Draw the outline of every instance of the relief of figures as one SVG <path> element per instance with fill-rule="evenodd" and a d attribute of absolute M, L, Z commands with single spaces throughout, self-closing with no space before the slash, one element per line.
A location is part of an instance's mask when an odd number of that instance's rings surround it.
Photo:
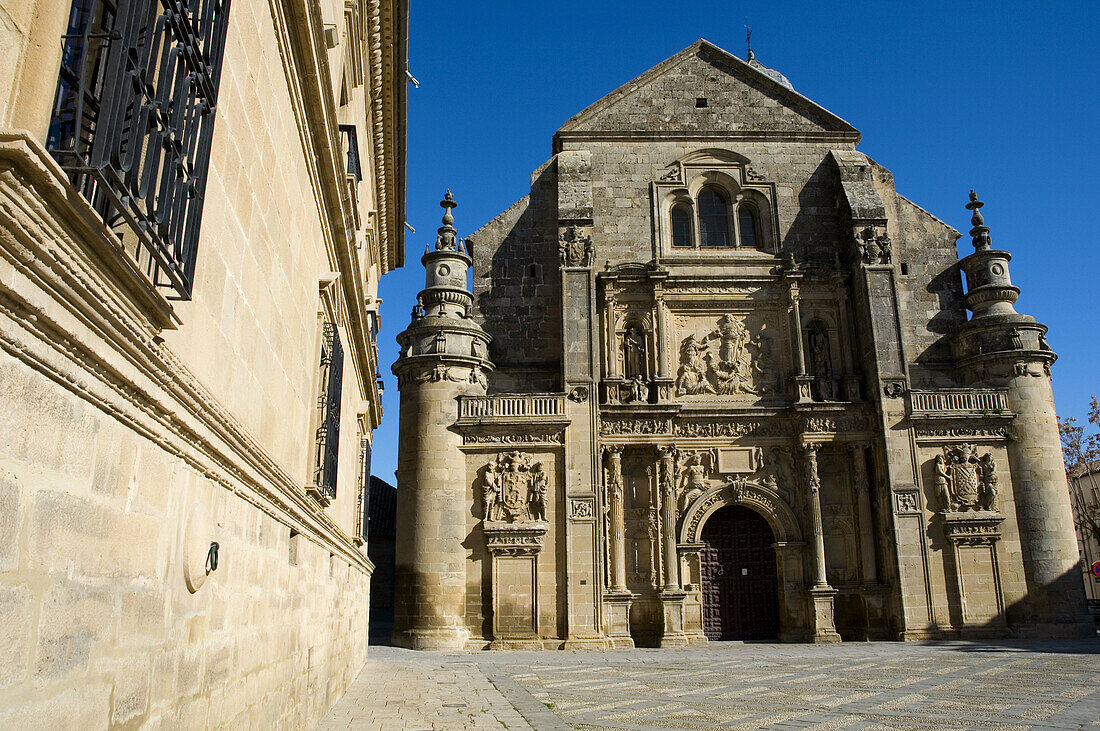
<path fill-rule="evenodd" d="M 937 455 L 934 461 L 934 489 L 941 513 L 975 510 L 997 511 L 997 485 L 996 466 L 991 453 L 987 453 L 979 458 L 975 445 L 965 443 L 943 447 L 942 454 Z"/>
<path fill-rule="evenodd" d="M 743 322 L 727 314 L 720 318 L 715 329 L 699 338 L 693 334 L 683 340 L 680 347 L 680 365 L 677 373 L 676 390 L 678 396 L 708 394 L 729 395 L 752 394 L 764 395 L 778 391 L 779 376 L 768 338 L 762 334 L 751 338 Z"/>
<path fill-rule="evenodd" d="M 491 522 L 522 522 L 530 520 L 542 521 L 546 519 L 546 504 L 548 485 L 548 476 L 540 462 L 534 462 L 531 456 L 517 451 L 497 455 L 486 467 L 482 487 L 484 519 Z"/>

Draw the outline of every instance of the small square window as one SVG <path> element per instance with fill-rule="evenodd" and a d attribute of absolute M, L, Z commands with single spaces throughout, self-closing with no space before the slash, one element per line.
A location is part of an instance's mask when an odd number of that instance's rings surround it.
<path fill-rule="evenodd" d="M 696 98 L 695 107 L 698 108 L 704 108 L 708 107 L 708 99 L 705 97 Z"/>

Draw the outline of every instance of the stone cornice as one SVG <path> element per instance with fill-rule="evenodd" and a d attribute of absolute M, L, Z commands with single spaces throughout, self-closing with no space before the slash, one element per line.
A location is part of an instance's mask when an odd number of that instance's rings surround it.
<path fill-rule="evenodd" d="M 364 571 L 374 570 L 370 561 L 295 480 L 163 343 L 146 309 L 136 307 L 112 276 L 94 249 L 111 240 L 95 233 L 71 190 L 59 201 L 56 188 L 27 184 L 44 174 L 42 155 L 32 140 L 9 135 L 1 138 L 0 207 L 0 349 L 187 463 L 192 469 Z"/>
<path fill-rule="evenodd" d="M 634 142 L 641 141 L 664 142 L 759 141 L 772 141 L 796 143 L 818 143 L 825 144 L 850 143 L 854 145 L 860 140 L 860 133 L 824 131 L 817 132 L 799 131 L 746 130 L 742 131 L 677 131 L 624 130 L 620 131 L 558 131 L 553 137 L 553 153 L 558 154 L 570 143 L 591 141 L 600 142 Z"/>

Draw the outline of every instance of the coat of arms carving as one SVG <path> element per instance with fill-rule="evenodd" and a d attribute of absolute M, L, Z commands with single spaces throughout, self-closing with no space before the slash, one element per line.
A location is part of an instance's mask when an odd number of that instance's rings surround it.
<path fill-rule="evenodd" d="M 541 463 L 533 460 L 530 455 L 517 451 L 497 455 L 486 467 L 483 480 L 482 491 L 484 519 L 491 522 L 522 522 L 532 520 L 543 521 L 546 517 L 545 503 L 548 489 L 548 476 Z"/>
<path fill-rule="evenodd" d="M 990 452 L 980 457 L 974 444 L 962 443 L 942 447 L 942 454 L 935 457 L 935 489 L 941 512 L 977 510 L 996 511 L 997 484 L 996 467 Z"/>
<path fill-rule="evenodd" d="M 567 226 L 561 233 L 559 237 L 559 253 L 562 266 L 591 266 L 594 254 L 592 237 L 583 233 L 575 226 Z"/>

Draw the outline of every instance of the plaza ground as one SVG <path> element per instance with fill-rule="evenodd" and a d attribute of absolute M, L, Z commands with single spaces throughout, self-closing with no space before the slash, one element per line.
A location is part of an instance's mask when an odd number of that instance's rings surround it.
<path fill-rule="evenodd" d="M 845 643 L 837 645 L 713 643 L 702 649 L 599 652 L 415 652 L 389 647 L 372 647 L 369 660 L 343 698 L 331 709 L 318 728 L 324 731 L 339 729 L 750 729 L 765 728 L 928 729 L 951 728 L 1004 729 L 1100 729 L 1100 639 L 1080 641 L 1014 641 L 914 643 Z"/>

